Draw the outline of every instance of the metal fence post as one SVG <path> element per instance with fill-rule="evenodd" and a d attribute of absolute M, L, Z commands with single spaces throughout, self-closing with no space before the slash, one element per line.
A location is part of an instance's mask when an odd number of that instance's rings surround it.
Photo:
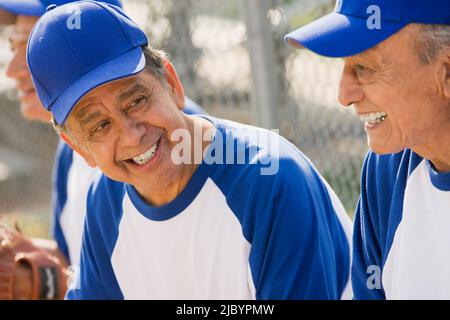
<path fill-rule="evenodd" d="M 279 124 L 278 111 L 280 107 L 280 91 L 278 81 L 278 73 L 275 51 L 275 47 L 272 37 L 272 31 L 266 15 L 271 7 L 271 0 L 245 0 L 244 2 L 246 17 L 246 22 L 251 64 L 252 84 L 251 105 L 257 116 L 256 121 L 257 125 L 268 129 L 275 129 L 279 128 Z"/>

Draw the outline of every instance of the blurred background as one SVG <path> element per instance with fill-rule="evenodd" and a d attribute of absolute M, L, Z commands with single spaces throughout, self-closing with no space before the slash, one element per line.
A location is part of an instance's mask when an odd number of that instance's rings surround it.
<path fill-rule="evenodd" d="M 367 147 L 363 126 L 353 112 L 339 106 L 337 102 L 337 90 L 342 64 L 342 60 L 322 58 L 306 51 L 294 50 L 283 43 L 283 35 L 333 10 L 335 0 L 123 0 L 125 8 L 133 19 L 146 30 L 152 46 L 166 51 L 179 73 L 187 95 L 202 106 L 212 115 L 272 129 L 280 129 L 280 133 L 295 144 L 310 158 L 337 193 L 352 217 L 359 192 L 360 169 Z M 0 214 L 3 222 L 10 223 L 17 219 L 25 233 L 31 236 L 49 237 L 51 198 L 51 175 L 57 137 L 50 126 L 25 121 L 20 114 L 13 82 L 5 77 L 5 66 L 11 56 L 6 35 L 8 29 L 2 29 L 0 34 Z"/>

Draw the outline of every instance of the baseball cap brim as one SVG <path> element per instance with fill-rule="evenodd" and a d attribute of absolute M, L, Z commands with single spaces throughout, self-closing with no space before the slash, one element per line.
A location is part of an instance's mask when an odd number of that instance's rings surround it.
<path fill-rule="evenodd" d="M 16 15 L 37 16 L 41 16 L 46 12 L 46 8 L 44 4 L 43 4 L 38 0 L 0 0 L 0 9 L 7 11 Z"/>
<path fill-rule="evenodd" d="M 306 48 L 320 55 L 334 58 L 351 56 L 367 50 L 375 46 L 403 28 L 407 23 L 381 20 L 381 29 L 369 29 L 367 25 L 367 19 L 355 17 L 333 12 L 286 35 L 284 40 L 292 46 L 298 48 Z"/>
<path fill-rule="evenodd" d="M 145 66 L 145 57 L 140 46 L 133 49 L 96 67 L 81 77 L 67 88 L 63 92 L 50 107 L 58 124 L 63 124 L 77 103 L 87 94 L 94 89 L 109 82 L 134 75 L 142 71 Z"/>

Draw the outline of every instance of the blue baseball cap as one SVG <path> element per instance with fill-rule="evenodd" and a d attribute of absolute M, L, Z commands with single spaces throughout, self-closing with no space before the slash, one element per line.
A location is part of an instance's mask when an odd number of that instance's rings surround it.
<path fill-rule="evenodd" d="M 325 16 L 286 35 L 284 40 L 289 44 L 298 48 L 306 48 L 320 55 L 331 57 L 342 57 L 351 56 L 362 52 L 378 44 L 397 32 L 410 23 L 435 24 L 450 24 L 450 0 L 337 0 L 334 12 Z"/>
<path fill-rule="evenodd" d="M 38 16 L 42 16 L 46 12 L 46 8 L 52 4 L 61 5 L 69 3 L 74 2 L 74 0 L 0 0 L 0 9 L 6 11 L 15 15 Z M 111 4 L 122 7 L 121 0 L 99 0 Z"/>
<path fill-rule="evenodd" d="M 74 2 L 80 15 L 78 27 L 69 27 L 68 22 L 73 17 L 73 13 L 67 11 L 69 4 L 57 7 L 44 14 L 36 24 L 29 38 L 27 52 L 27 62 L 37 94 L 43 106 L 52 113 L 58 124 L 63 124 L 74 107 L 82 97 L 97 87 L 109 82 L 136 74 L 142 71 L 145 66 L 145 59 L 142 47 L 149 45 L 145 34 L 120 8 L 100 2 L 90 1 Z"/>

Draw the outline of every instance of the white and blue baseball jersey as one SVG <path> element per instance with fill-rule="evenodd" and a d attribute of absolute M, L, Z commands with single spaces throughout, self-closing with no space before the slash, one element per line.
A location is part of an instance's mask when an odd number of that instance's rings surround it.
<path fill-rule="evenodd" d="M 96 168 L 91 168 L 84 160 L 84 159 L 71 149 L 68 145 L 61 141 L 58 146 L 53 173 L 53 215 L 52 228 L 53 236 L 57 243 L 60 250 L 72 265 L 79 265 L 80 254 L 86 209 L 86 200 L 89 187 L 94 179 L 101 172 Z M 186 105 L 184 111 L 188 114 L 207 114 L 202 108 L 190 99 L 186 97 Z"/>
<path fill-rule="evenodd" d="M 338 198 L 305 156 L 288 141 L 268 131 L 206 116 L 216 127 L 214 140 L 222 146 L 233 146 L 244 153 L 256 152 L 247 162 L 232 164 L 228 161 L 202 162 L 182 192 L 172 202 L 160 207 L 153 207 L 143 200 L 132 185 L 111 180 L 103 175 L 93 183 L 89 192 L 87 213 L 79 275 L 67 295 L 67 299 L 339 299 L 349 286 L 351 222 Z M 279 141 L 279 153 L 257 144 L 242 134 L 263 131 Z M 279 161 L 279 171 L 273 175 L 262 175 L 261 170 L 268 160 Z M 211 144 L 206 153 L 219 151 L 211 151 Z"/>
<path fill-rule="evenodd" d="M 98 169 L 90 167 L 81 156 L 75 152 L 67 145 L 62 140 L 59 144 L 55 162 L 53 184 L 53 212 L 54 214 L 52 224 L 53 236 L 57 243 L 60 250 L 72 265 L 79 265 L 82 239 L 86 209 L 87 193 L 90 185 L 96 175 L 101 173 Z"/>
<path fill-rule="evenodd" d="M 409 149 L 397 154 L 380 156 L 370 152 L 365 161 L 362 174 L 361 195 L 357 208 L 355 220 L 352 280 L 355 299 L 450 299 L 450 174 L 437 173 L 430 161 L 422 158 Z"/>

